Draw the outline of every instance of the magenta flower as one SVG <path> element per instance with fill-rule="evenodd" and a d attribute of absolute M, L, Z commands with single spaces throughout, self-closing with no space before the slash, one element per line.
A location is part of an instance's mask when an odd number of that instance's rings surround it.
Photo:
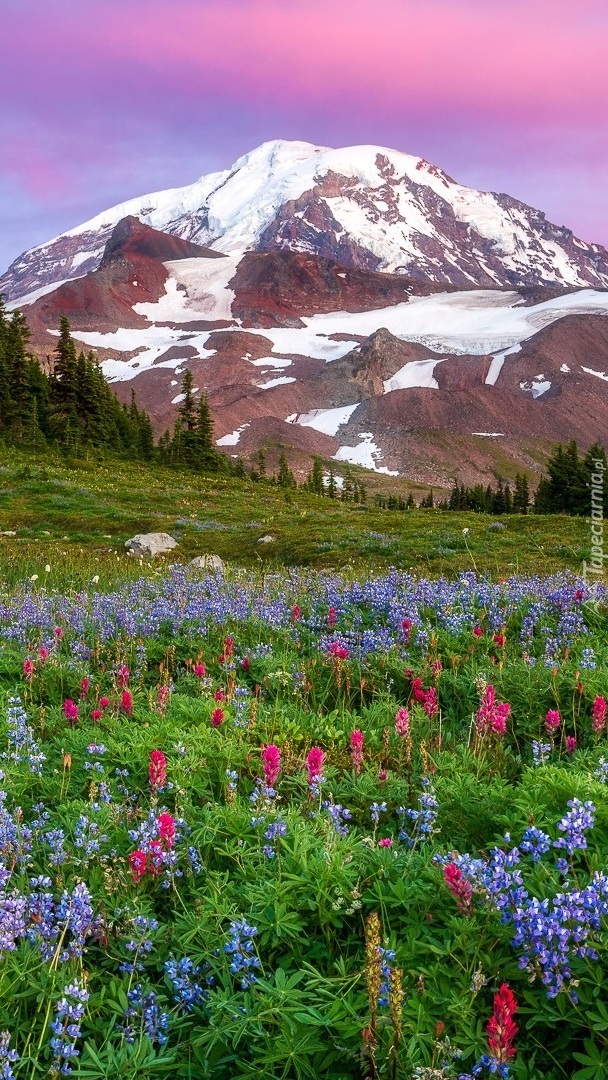
<path fill-rule="evenodd" d="M 275 744 L 271 744 L 264 747 L 262 751 L 261 756 L 264 772 L 265 782 L 268 787 L 273 788 L 278 778 L 281 767 L 281 753 L 279 748 Z"/>
<path fill-rule="evenodd" d="M 64 715 L 70 724 L 75 725 L 79 719 L 79 711 L 78 707 L 72 699 L 66 699 L 63 704 L 63 708 L 62 710 Z"/>
<path fill-rule="evenodd" d="M 176 828 L 175 821 L 171 814 L 165 812 L 159 815 L 158 822 L 158 829 L 160 838 L 169 850 L 172 848 L 176 837 Z"/>
<path fill-rule="evenodd" d="M 565 741 L 566 745 L 566 752 L 570 755 L 574 754 L 577 746 L 577 739 L 573 736 L 567 736 Z"/>
<path fill-rule="evenodd" d="M 167 760 L 163 752 L 159 750 L 153 750 L 150 754 L 149 761 L 148 778 L 150 785 L 153 789 L 160 789 L 166 784 L 167 778 Z"/>
<path fill-rule="evenodd" d="M 360 729 L 354 729 L 350 735 L 350 756 L 356 775 L 360 773 L 363 760 L 364 734 Z"/>
<path fill-rule="evenodd" d="M 119 669 L 117 673 L 117 683 L 119 687 L 124 688 L 128 686 L 130 677 L 130 672 L 128 668 L 123 664 Z"/>
<path fill-rule="evenodd" d="M 318 747 L 312 747 L 307 756 L 306 765 L 309 785 L 315 783 L 321 777 L 325 756 L 324 751 Z"/>
<path fill-rule="evenodd" d="M 592 730 L 594 734 L 600 734 L 606 725 L 607 702 L 603 696 L 596 696 L 593 704 L 592 715 Z"/>
<path fill-rule="evenodd" d="M 452 862 L 443 867 L 443 875 L 445 884 L 456 901 L 460 912 L 467 915 L 471 914 L 472 908 L 473 890 L 471 885 L 464 876 L 461 870 L 456 863 Z"/>
<path fill-rule="evenodd" d="M 212 713 L 210 718 L 211 724 L 214 728 L 219 728 L 222 724 L 224 722 L 225 716 L 224 710 L 220 707 L 217 707 Z"/>
<path fill-rule="evenodd" d="M 398 709 L 395 715 L 395 722 L 394 729 L 397 735 L 402 738 L 408 735 L 410 724 L 409 712 L 407 708 L 403 707 Z"/>
<path fill-rule="evenodd" d="M 146 874 L 148 867 L 148 860 L 147 855 L 143 850 L 139 849 L 129 854 L 129 864 L 132 874 L 135 883 L 139 883 Z"/>
<path fill-rule="evenodd" d="M 511 708 L 510 703 L 496 702 L 496 692 L 493 684 L 488 684 L 483 692 L 480 707 L 476 715 L 476 723 L 478 731 L 482 734 L 489 732 L 501 735 L 506 733 L 506 724 Z"/>
<path fill-rule="evenodd" d="M 561 718 L 560 713 L 556 710 L 549 710 L 546 715 L 545 722 L 545 728 L 548 734 L 551 735 L 555 734 L 559 728 L 561 723 Z"/>
<path fill-rule="evenodd" d="M 424 701 L 422 704 L 423 709 L 431 720 L 437 714 L 439 709 L 437 691 L 434 687 L 426 691 Z"/>

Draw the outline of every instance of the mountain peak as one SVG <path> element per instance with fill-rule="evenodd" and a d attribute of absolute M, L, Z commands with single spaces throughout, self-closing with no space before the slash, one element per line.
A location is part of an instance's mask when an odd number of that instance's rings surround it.
<path fill-rule="evenodd" d="M 231 169 L 201 177 L 193 185 L 150 194 L 112 208 L 18 258 L 0 281 L 0 288 L 12 300 L 99 267 L 108 241 L 119 220 L 134 217 L 153 229 L 222 253 L 238 255 L 248 251 L 288 250 L 322 256 L 348 267 L 394 273 L 436 285 L 493 288 L 509 286 L 608 287 L 608 253 L 604 248 L 577 240 L 569 229 L 551 224 L 543 213 L 508 196 L 479 191 L 459 184 L 440 168 L 424 159 L 385 147 L 368 145 L 332 149 L 303 142 L 272 140 L 239 158 Z"/>

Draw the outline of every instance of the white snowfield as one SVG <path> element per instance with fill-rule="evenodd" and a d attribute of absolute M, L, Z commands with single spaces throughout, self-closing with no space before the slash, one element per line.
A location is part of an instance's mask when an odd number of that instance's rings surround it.
<path fill-rule="evenodd" d="M 608 292 L 583 289 L 535 305 L 525 306 L 518 293 L 481 290 L 437 294 L 433 296 L 411 298 L 408 302 L 366 312 L 338 312 L 302 318 L 304 327 L 251 329 L 246 331 L 272 343 L 272 354 L 250 363 L 263 370 L 290 367 L 293 357 L 301 356 L 333 361 L 358 348 L 358 337 L 366 337 L 383 327 L 402 340 L 420 343 L 437 352 L 460 355 L 487 355 L 493 357 L 485 383 L 494 386 L 508 357 L 520 350 L 521 343 L 558 319 L 575 314 L 608 314 Z M 103 366 L 108 379 L 119 381 L 129 380 L 150 366 L 178 367 L 179 360 L 158 361 L 167 348 L 180 344 L 192 346 L 203 360 L 214 355 L 213 342 L 207 347 L 212 331 L 190 332 L 179 325 L 202 318 L 211 321 L 229 319 L 232 293 L 228 285 L 234 265 L 233 261 L 196 259 L 166 264 L 170 272 L 164 296 L 155 304 L 136 304 L 134 309 L 152 321 L 149 327 L 118 330 L 108 334 L 74 331 L 74 336 L 88 346 L 136 355 L 106 361 Z M 435 368 L 445 357 L 407 363 L 384 382 L 385 392 L 414 387 L 436 388 Z M 352 335 L 347 341 L 334 341 L 331 336 L 338 333 Z M 233 319 L 226 332 L 241 330 L 240 323 Z M 203 263 L 203 281 L 197 278 L 197 267 Z M 159 326 L 159 322 L 172 322 L 174 326 Z"/>
<path fill-rule="evenodd" d="M 361 403 L 359 402 L 353 405 L 328 409 L 318 409 L 302 414 L 293 414 L 286 418 L 287 422 L 297 424 L 301 426 L 310 427 L 329 436 L 335 436 L 341 426 L 345 425 Z"/>
<path fill-rule="evenodd" d="M 345 178 L 340 195 L 324 200 L 337 225 L 337 235 L 344 234 L 380 260 L 379 269 L 402 272 L 423 261 L 431 278 L 437 265 L 437 280 L 441 280 L 440 260 L 427 254 L 432 239 L 444 250 L 443 263 L 454 267 L 472 281 L 480 280 L 470 274 L 470 258 L 494 280 L 498 280 L 479 247 L 487 243 L 506 271 L 524 275 L 532 271 L 544 279 L 574 286 L 592 282 L 601 288 L 608 285 L 608 275 L 594 270 L 596 246 L 572 241 L 591 278 L 583 278 L 574 260 L 557 240 L 548 237 L 544 216 L 522 204 L 502 205 L 500 196 L 462 186 L 424 159 L 381 146 L 369 145 L 332 149 L 301 142 L 270 141 L 238 159 L 230 169 L 205 175 L 189 186 L 152 193 L 119 204 L 19 257 L 10 269 L 17 272 L 27 266 L 34 275 L 39 264 L 48 276 L 55 244 L 77 237 L 79 244 L 73 255 L 57 255 L 57 276 L 73 278 L 87 258 L 99 264 L 106 241 L 117 222 L 131 214 L 152 227 L 235 256 L 256 248 L 264 231 L 273 224 L 284 205 L 316 187 L 331 172 Z M 470 240 L 460 252 L 445 232 L 446 213 L 436 209 L 437 198 L 445 201 L 457 220 L 470 227 Z M 315 251 L 310 241 L 289 241 L 290 249 Z M 573 240 L 564 229 L 564 244 Z M 559 236 L 560 230 L 554 227 L 549 236 Z M 386 198 L 390 188 L 390 216 Z"/>
<path fill-rule="evenodd" d="M 377 463 L 383 458 L 382 451 L 374 441 L 374 435 L 370 432 L 361 432 L 358 437 L 363 441 L 355 446 L 342 446 L 334 456 L 335 460 L 348 462 L 365 467 L 371 470 L 393 476 L 399 475 L 399 473 Z"/>

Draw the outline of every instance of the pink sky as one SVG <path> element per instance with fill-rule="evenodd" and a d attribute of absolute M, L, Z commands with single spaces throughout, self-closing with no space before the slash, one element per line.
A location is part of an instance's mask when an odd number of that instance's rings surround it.
<path fill-rule="evenodd" d="M 19 252 L 117 202 L 152 190 L 191 182 L 204 172 L 227 167 L 239 156 L 271 137 L 302 139 L 325 145 L 376 143 L 427 157 L 464 183 L 509 193 L 534 205 L 584 239 L 608 244 L 608 220 L 604 206 L 608 180 L 608 66 L 605 56 L 608 33 L 608 6 L 604 0 L 417 0 L 182 0 L 27 0 L 3 0 L 3 59 L 0 68 L 0 271 Z"/>

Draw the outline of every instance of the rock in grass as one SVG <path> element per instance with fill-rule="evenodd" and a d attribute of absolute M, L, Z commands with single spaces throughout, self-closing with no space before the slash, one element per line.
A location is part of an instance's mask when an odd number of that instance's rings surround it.
<path fill-rule="evenodd" d="M 275 537 L 270 535 L 266 535 L 258 539 L 257 544 L 266 544 L 271 543 L 275 541 Z"/>
<path fill-rule="evenodd" d="M 166 533 L 149 533 L 147 534 L 139 534 L 130 539 L 125 542 L 125 548 L 129 554 L 138 557 L 152 557 L 170 551 L 178 546 L 176 541 L 173 537 Z"/>
<path fill-rule="evenodd" d="M 224 563 L 218 555 L 214 554 L 206 554 L 194 558 L 188 563 L 188 567 L 192 569 L 205 570 L 210 570 L 221 575 L 224 571 Z"/>

